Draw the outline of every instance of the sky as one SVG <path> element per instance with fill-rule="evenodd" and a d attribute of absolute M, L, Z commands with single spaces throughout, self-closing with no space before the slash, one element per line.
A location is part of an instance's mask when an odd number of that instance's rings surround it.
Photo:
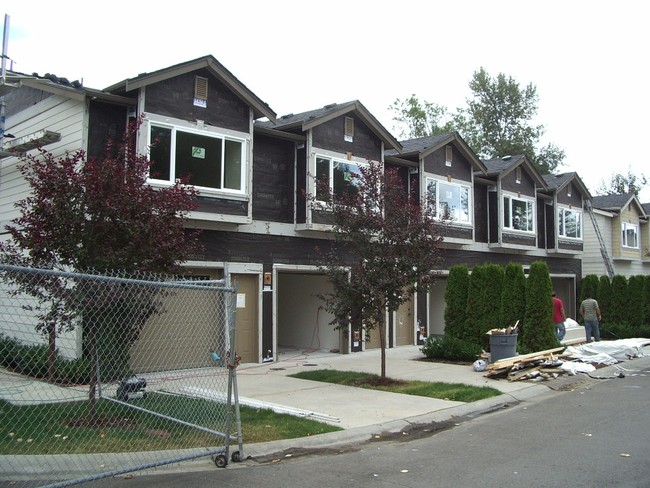
<path fill-rule="evenodd" d="M 103 89 L 119 81 L 211 54 L 280 116 L 318 108 L 328 104 L 358 100 L 390 131 L 399 138 L 390 108 L 393 102 L 413 95 L 455 111 L 471 94 L 468 85 L 474 72 L 482 67 L 494 78 L 501 72 L 523 86 L 534 84 L 539 99 L 536 123 L 546 128 L 541 144 L 553 143 L 564 150 L 567 158 L 557 172 L 576 171 L 592 195 L 616 173 L 650 176 L 648 156 L 643 148 L 650 134 L 648 89 L 650 33 L 644 1 L 558 0 L 533 1 L 513 0 L 456 0 L 452 2 L 413 0 L 330 0 L 323 2 L 296 0 L 197 1 L 187 0 L 178 5 L 150 0 L 96 2 L 31 0 L 6 2 L 2 14 L 10 16 L 7 55 L 14 70 L 25 73 L 52 74 L 72 80 L 83 80 L 85 87 Z M 641 202 L 650 202 L 650 185 L 641 191 Z"/>

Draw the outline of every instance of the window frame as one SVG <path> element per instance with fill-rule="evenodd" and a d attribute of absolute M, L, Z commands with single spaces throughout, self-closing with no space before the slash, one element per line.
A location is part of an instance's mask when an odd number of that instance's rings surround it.
<path fill-rule="evenodd" d="M 163 120 L 153 117 L 148 117 L 143 125 L 146 144 L 146 153 L 151 159 L 152 129 L 156 127 L 170 131 L 169 175 L 168 179 L 148 176 L 148 183 L 157 186 L 173 186 L 180 178 L 176 175 L 177 165 L 176 159 L 177 137 L 178 132 L 194 136 L 198 136 L 221 141 L 220 174 L 220 187 L 206 186 L 190 182 L 187 184 L 198 190 L 200 194 L 214 194 L 234 196 L 246 196 L 249 188 L 248 175 L 250 159 L 248 152 L 248 138 L 243 135 L 229 134 L 227 130 L 219 130 L 209 127 L 199 128 L 195 125 L 175 123 L 167 118 Z M 225 187 L 227 176 L 234 174 L 227 170 L 227 160 L 226 155 L 228 142 L 233 142 L 240 145 L 239 170 L 239 189 Z"/>
<path fill-rule="evenodd" d="M 535 213 L 535 201 L 531 198 L 524 198 L 507 194 L 503 194 L 502 198 L 501 221 L 503 228 L 509 231 L 526 233 L 527 234 L 534 234 L 536 226 Z M 518 228 L 513 225 L 513 201 L 526 203 L 527 209 L 530 204 L 530 218 L 528 219 L 530 223 L 530 229 L 522 229 Z M 509 221 L 507 226 L 505 221 L 506 217 L 506 206 L 505 199 L 509 200 L 507 216 L 509 216 Z"/>
<path fill-rule="evenodd" d="M 436 219 L 445 222 L 452 222 L 456 224 L 471 226 L 473 221 L 472 188 L 469 184 L 466 185 L 461 183 L 445 181 L 428 175 L 425 180 L 426 203 L 431 206 L 430 196 L 431 198 L 430 184 L 435 182 L 435 195 L 436 201 L 434 202 L 436 211 Z M 458 214 L 467 216 L 466 220 L 456 219 L 446 219 L 441 216 L 441 207 L 438 197 L 441 193 L 440 185 L 447 185 L 459 189 L 459 198 L 461 205 L 463 197 L 461 192 L 466 190 L 467 198 L 467 209 L 465 213 L 460 209 L 458 210 Z"/>
<path fill-rule="evenodd" d="M 558 237 L 568 239 L 583 240 L 583 213 L 581 210 L 573 209 L 574 208 L 558 207 L 558 218 L 557 229 Z M 574 214 L 578 216 L 578 225 L 575 226 L 578 231 L 579 236 L 573 236 L 567 235 L 566 230 L 566 214 L 568 213 Z"/>
<path fill-rule="evenodd" d="M 631 249 L 639 249 L 639 225 L 635 223 L 627 222 L 623 222 L 621 229 L 621 246 Z M 627 231 L 629 231 L 632 230 L 634 235 L 635 245 L 629 245 L 627 237 Z"/>
<path fill-rule="evenodd" d="M 316 153 L 314 156 L 315 173 L 314 182 L 317 187 L 317 181 L 321 176 L 319 173 L 319 160 L 329 160 L 328 170 L 329 190 L 332 194 L 336 194 L 336 190 L 334 186 L 337 180 L 334 176 L 335 164 L 344 164 L 353 165 L 359 168 L 365 167 L 365 168 L 369 167 L 369 163 L 355 160 L 349 160 L 345 158 L 322 153 Z M 325 202 L 325 200 L 321 199 L 316 188 L 314 192 L 316 196 L 316 201 L 321 202 Z M 352 174 L 358 175 L 361 171 L 358 171 Z"/>

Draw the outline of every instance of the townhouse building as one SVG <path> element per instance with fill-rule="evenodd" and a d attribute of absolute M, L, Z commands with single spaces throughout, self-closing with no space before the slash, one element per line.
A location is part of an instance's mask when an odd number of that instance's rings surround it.
<path fill-rule="evenodd" d="M 311 205 L 307 196 L 316 192 L 315 177 L 329 178 L 331 189 L 342 192 L 362 166 L 373 160 L 397 169 L 409 188 L 436 206 L 440 219 L 445 221 L 444 256 L 436 283 L 429 293 L 421 293 L 385 319 L 388 347 L 421 344 L 427 336 L 444 334 L 444 297 L 447 271 L 455 264 L 520 263 L 526 268 L 537 259 L 547 261 L 555 290 L 567 305 L 567 315 L 575 317 L 576 287 L 581 276 L 584 233 L 583 205 L 592 197 L 576 173 L 543 177 L 525 156 L 512 155 L 485 161 L 477 157 L 457 132 L 399 142 L 358 100 L 328 105 L 306 112 L 279 116 L 211 55 L 118 82 L 100 91 L 59 79 L 11 73 L 11 80 L 19 87 L 6 95 L 7 126 L 18 139 L 47 129 L 49 136 L 47 149 L 56 156 L 81 148 L 91 156 L 99 156 L 106 140 L 120 135 L 130 118 L 144 117 L 137 142 L 139 150 L 153 158 L 151 186 L 163 187 L 188 174 L 198 191 L 198 207 L 190 216 L 189 227 L 201 229 L 202 252 L 184 264 L 188 273 L 218 279 L 227 272 L 237 283 L 237 351 L 245 362 L 276 360 L 284 349 L 315 350 L 349 353 L 379 346 L 377 334 L 368 339 L 357 325 L 338 331 L 329 324 L 333 317 L 323 310 L 318 295 L 332 289 L 320 267 L 322 250 L 333 241 L 326 213 Z M 18 215 L 12 204 L 27 195 L 29 190 L 16 168 L 19 156 L 0 159 L 0 223 L 2 227 Z M 153 140 L 162 141 L 150 149 Z"/>

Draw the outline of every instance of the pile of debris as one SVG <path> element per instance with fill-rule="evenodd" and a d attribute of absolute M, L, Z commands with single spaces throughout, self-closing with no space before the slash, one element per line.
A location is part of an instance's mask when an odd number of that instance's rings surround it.
<path fill-rule="evenodd" d="M 529 354 L 517 356 L 496 361 L 488 365 L 485 376 L 495 378 L 506 378 L 510 381 L 530 380 L 537 381 L 542 381 L 554 379 L 563 374 L 575 374 L 574 368 L 567 368 L 563 367 L 566 362 L 562 359 L 568 356 L 563 353 L 565 347 L 556 348 Z"/>
<path fill-rule="evenodd" d="M 537 382 L 551 380 L 563 375 L 569 375 L 573 376 L 579 373 L 589 373 L 595 371 L 598 367 L 615 364 L 622 361 L 644 356 L 644 347 L 650 345 L 650 340 L 643 338 L 635 338 L 584 344 L 577 346 L 569 345 L 524 355 L 520 355 L 495 361 L 487 366 L 485 376 L 493 378 L 506 378 L 510 381 L 528 380 Z"/>

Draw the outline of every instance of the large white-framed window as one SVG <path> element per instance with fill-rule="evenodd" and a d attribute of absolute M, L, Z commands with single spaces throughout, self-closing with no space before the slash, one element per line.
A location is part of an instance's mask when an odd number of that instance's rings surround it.
<path fill-rule="evenodd" d="M 639 249 L 639 240 L 638 238 L 639 228 L 638 224 L 623 222 L 622 227 L 622 246 L 632 248 Z"/>
<path fill-rule="evenodd" d="M 441 220 L 456 222 L 464 224 L 471 224 L 471 191 L 470 187 L 465 185 L 447 182 L 433 178 L 427 177 L 426 180 L 427 201 L 429 205 L 433 205 L 436 210 L 437 217 Z"/>
<path fill-rule="evenodd" d="M 582 239 L 582 212 L 578 210 L 565 208 L 558 208 L 558 236 L 566 238 Z"/>
<path fill-rule="evenodd" d="M 503 224 L 504 228 L 527 232 L 534 232 L 534 201 L 507 195 L 503 196 Z"/>
<path fill-rule="evenodd" d="M 199 189 L 213 190 L 238 194 L 243 194 L 246 190 L 246 175 L 247 163 L 245 139 L 222 134 L 215 132 L 150 121 L 148 125 L 149 155 L 152 162 L 149 177 L 152 182 L 162 182 L 171 184 L 182 179 Z"/>
<path fill-rule="evenodd" d="M 320 182 L 325 180 L 329 182 L 329 189 L 335 196 L 339 197 L 348 192 L 355 192 L 361 175 L 361 168 L 369 166 L 365 163 L 341 159 L 324 155 L 316 155 L 316 179 Z M 317 186 L 316 193 L 317 200 L 325 201 L 327 198 L 321 194 L 323 190 Z"/>

